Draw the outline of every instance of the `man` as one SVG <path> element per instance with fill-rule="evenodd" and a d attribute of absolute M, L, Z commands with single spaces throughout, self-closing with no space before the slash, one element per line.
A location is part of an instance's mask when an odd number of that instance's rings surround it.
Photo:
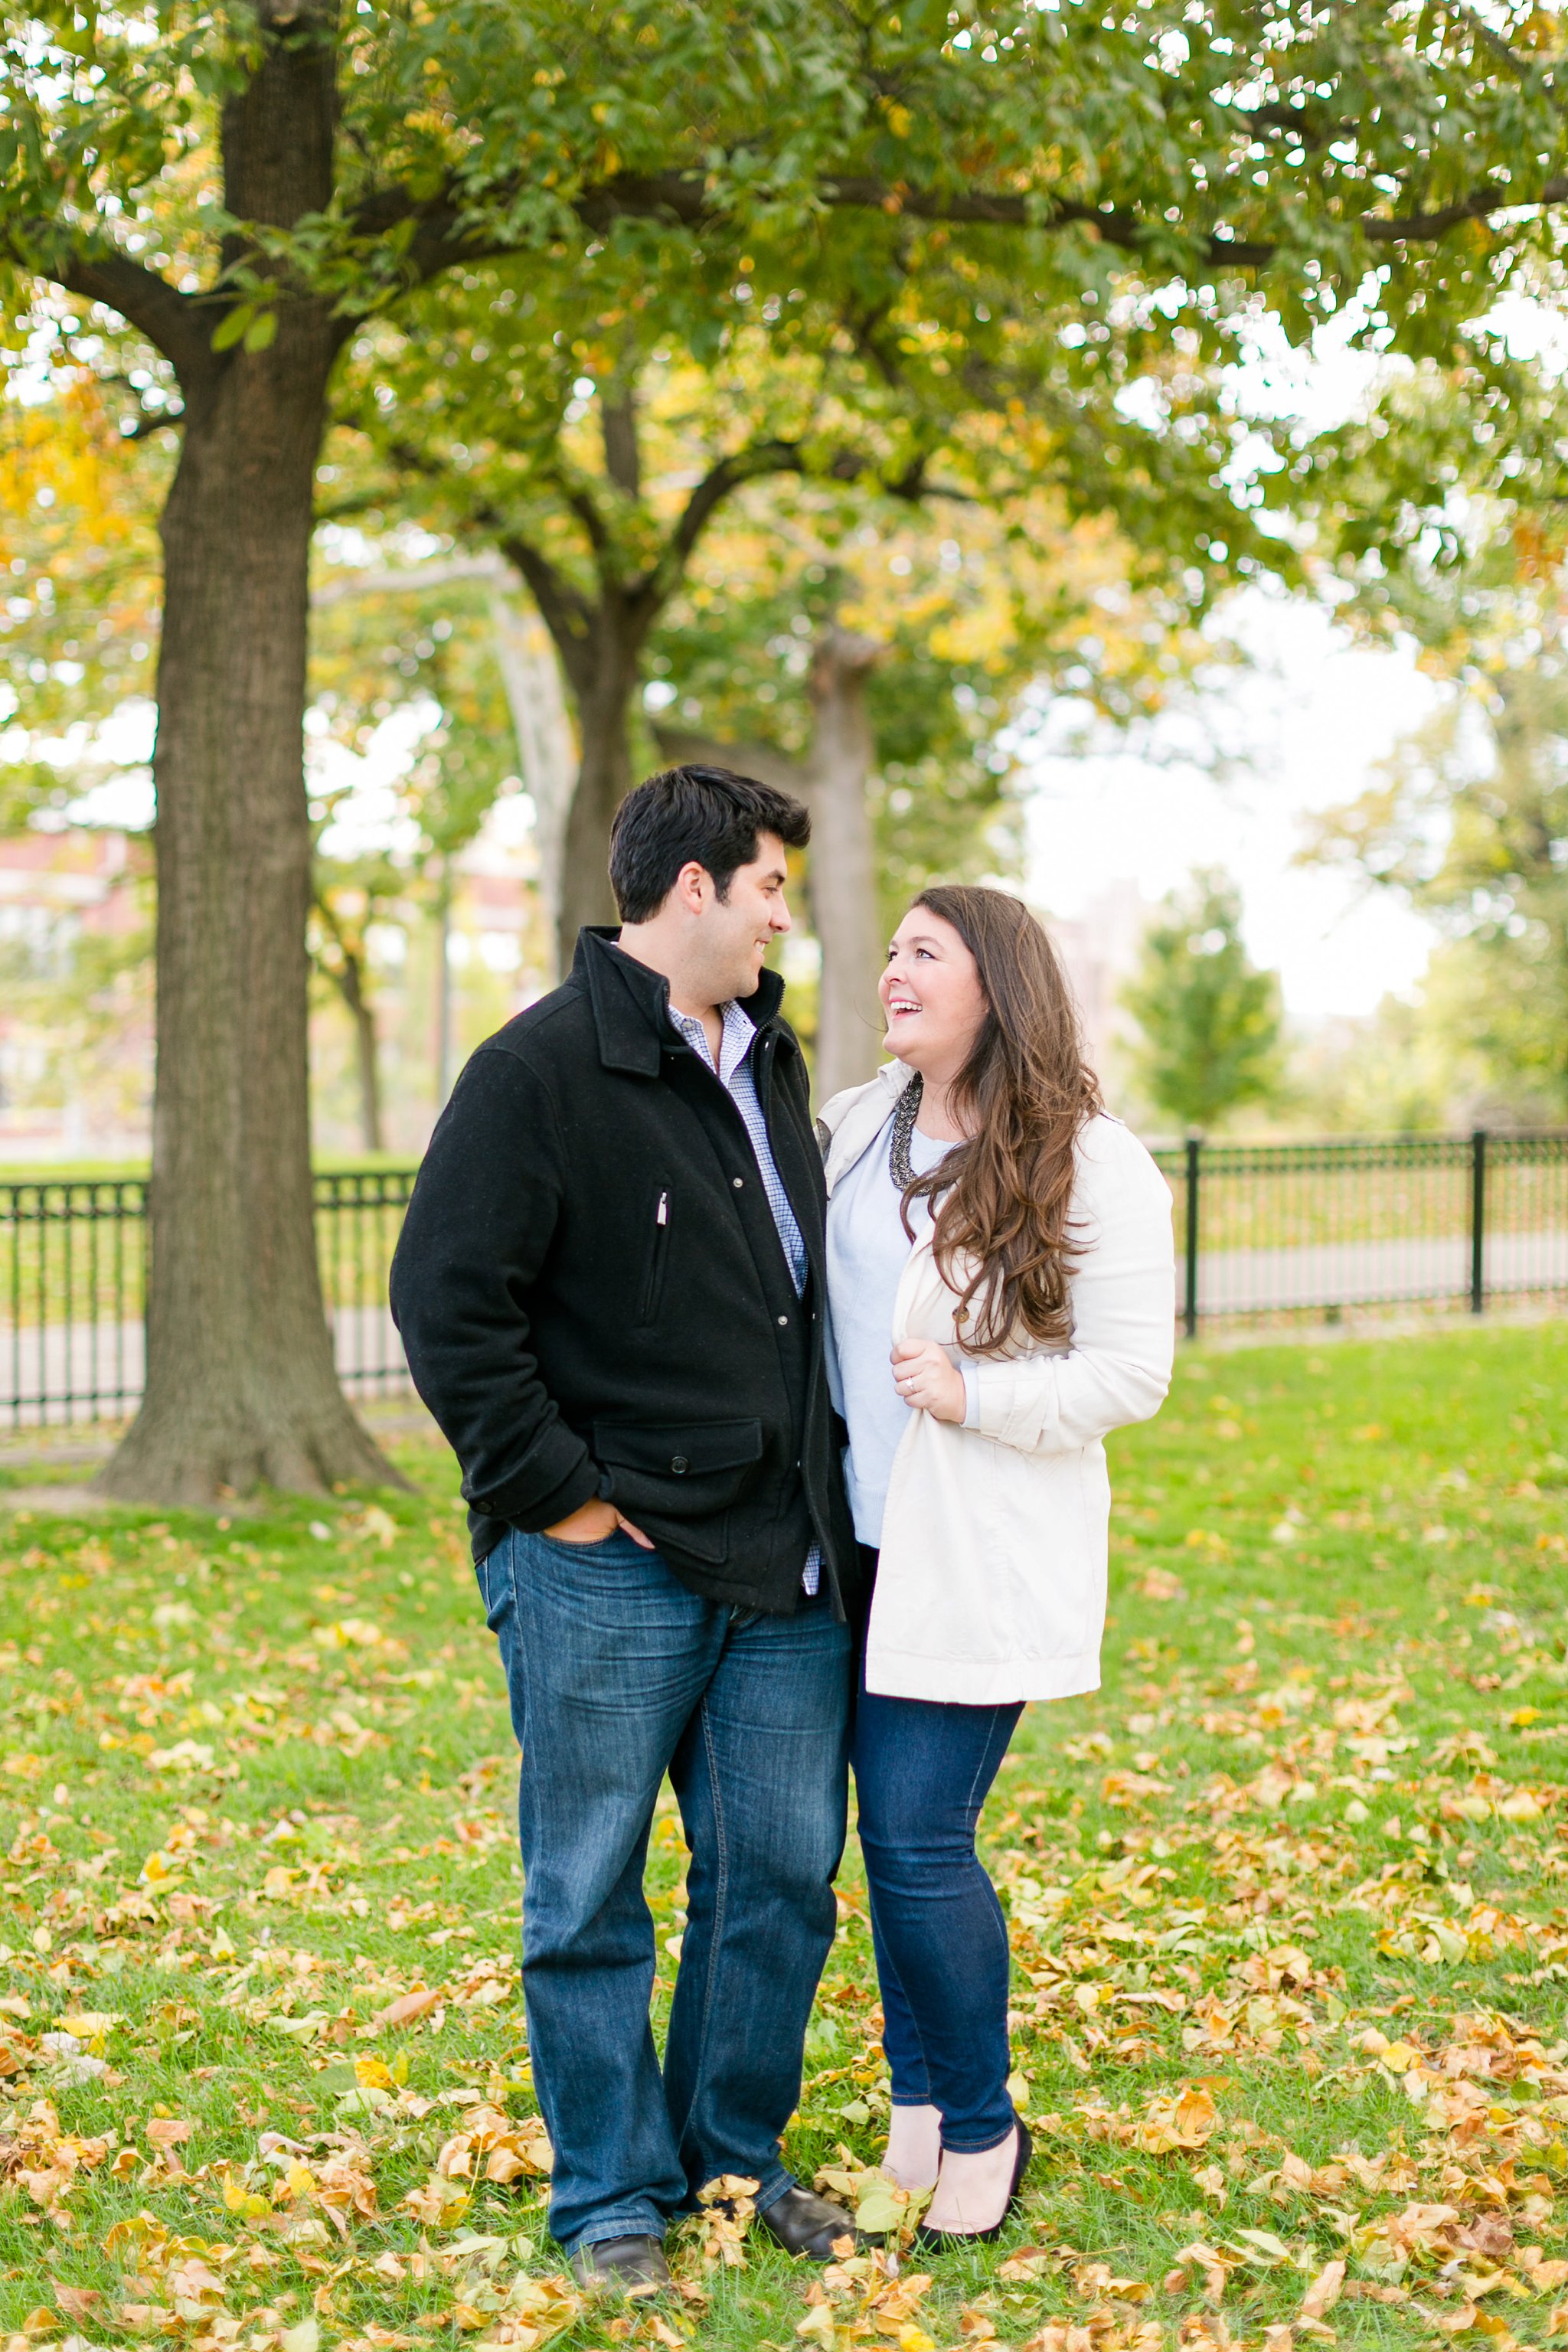
<path fill-rule="evenodd" d="M 555 2153 L 551 2223 L 584 2284 L 662 2284 L 666 2221 L 722 2174 L 756 2178 L 761 2224 L 789 2250 L 826 2260 L 852 2226 L 847 2214 L 792 2181 L 778 2142 L 798 2097 L 805 2027 L 836 1920 L 832 1884 L 846 1831 L 846 1729 L 858 1554 L 842 1488 L 825 1366 L 823 1186 L 804 1066 L 764 952 L 787 929 L 786 850 L 808 839 L 807 813 L 785 795 L 720 769 L 684 767 L 650 778 L 620 807 L 609 867 L 623 927 L 582 932 L 571 978 L 482 1045 L 465 1068 L 423 1165 L 392 1270 L 393 1307 L 416 1382 L 461 1461 L 479 1578 L 505 1669 L 522 1759 L 523 1975 L 534 2081 Z M 668 1770 L 691 1852 L 684 1937 L 661 2079 L 648 2015 L 656 1954 L 642 1875 L 654 1803 Z"/>

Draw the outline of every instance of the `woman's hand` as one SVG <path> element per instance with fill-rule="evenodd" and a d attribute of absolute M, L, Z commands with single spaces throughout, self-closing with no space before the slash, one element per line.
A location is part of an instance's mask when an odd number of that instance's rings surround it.
<path fill-rule="evenodd" d="M 896 1342 L 890 1353 L 895 1380 L 900 1395 L 910 1407 L 925 1410 L 937 1420 L 962 1424 L 967 1410 L 967 1394 L 963 1378 L 938 1342 L 907 1339 Z"/>

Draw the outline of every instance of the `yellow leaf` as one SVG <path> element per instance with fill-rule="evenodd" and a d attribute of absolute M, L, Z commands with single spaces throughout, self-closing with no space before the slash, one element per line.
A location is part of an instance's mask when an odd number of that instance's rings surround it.
<path fill-rule="evenodd" d="M 1321 2320 L 1338 2300 L 1342 2293 L 1346 2265 L 1343 2259 L 1336 2258 L 1324 2265 L 1311 2281 L 1302 2299 L 1300 2317 Z"/>

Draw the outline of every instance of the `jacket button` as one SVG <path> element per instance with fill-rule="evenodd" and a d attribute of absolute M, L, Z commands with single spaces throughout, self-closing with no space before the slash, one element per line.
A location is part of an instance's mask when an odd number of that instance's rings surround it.
<path fill-rule="evenodd" d="M 789 1318 L 786 1315 L 780 1315 L 777 1319 L 779 1327 L 784 1328 L 787 1326 Z"/>
<path fill-rule="evenodd" d="M 738 1190 L 743 1188 L 743 1179 L 738 1175 L 732 1180 L 733 1187 Z"/>
<path fill-rule="evenodd" d="M 689 1458 L 679 1454 L 671 1458 L 670 1468 L 673 1475 L 685 1475 L 689 1467 Z"/>

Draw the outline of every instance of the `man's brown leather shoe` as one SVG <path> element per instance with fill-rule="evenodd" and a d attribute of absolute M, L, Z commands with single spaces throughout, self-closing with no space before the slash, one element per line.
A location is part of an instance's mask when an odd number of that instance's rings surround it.
<path fill-rule="evenodd" d="M 792 2255 L 820 2262 L 831 2261 L 837 2252 L 862 2249 L 871 2242 L 858 2234 L 851 2216 L 841 2207 L 795 2185 L 755 2216 L 759 2226 Z M 847 2250 L 842 2243 L 851 2242 Z"/>
<path fill-rule="evenodd" d="M 650 2235 L 633 2235 L 603 2242 L 579 2244 L 569 2256 L 571 2270 L 581 2286 L 591 2293 L 627 2294 L 656 2291 L 670 2284 L 670 2274 L 660 2241 Z"/>

